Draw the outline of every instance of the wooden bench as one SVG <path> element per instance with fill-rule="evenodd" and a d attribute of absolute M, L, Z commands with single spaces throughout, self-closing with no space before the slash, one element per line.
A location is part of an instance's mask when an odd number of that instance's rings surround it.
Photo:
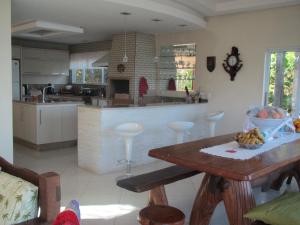
<path fill-rule="evenodd" d="M 191 177 L 200 173 L 199 171 L 189 169 L 177 166 L 172 166 L 167 168 L 166 168 L 140 175 L 120 180 L 117 183 L 118 186 L 127 190 L 139 193 L 147 191 L 150 191 L 149 196 L 149 205 L 168 205 L 168 202 L 164 186 L 168 184 L 173 183 L 180 180 Z"/>

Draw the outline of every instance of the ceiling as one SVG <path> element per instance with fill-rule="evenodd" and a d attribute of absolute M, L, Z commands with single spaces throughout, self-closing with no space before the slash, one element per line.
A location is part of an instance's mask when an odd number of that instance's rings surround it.
<path fill-rule="evenodd" d="M 300 0 L 162 0 L 62 0 L 12 0 L 12 24 L 17 24 L 25 21 L 38 20 L 80 27 L 84 28 L 84 34 L 68 35 L 64 35 L 45 38 L 43 40 L 70 44 L 112 39 L 111 34 L 123 32 L 124 28 L 124 17 L 119 13 L 126 11 L 133 14 L 126 17 L 128 29 L 130 31 L 149 33 L 174 32 L 202 29 L 206 27 L 206 17 L 262 9 L 291 5 L 300 4 Z M 163 20 L 160 22 L 153 22 L 152 19 L 158 19 Z"/>

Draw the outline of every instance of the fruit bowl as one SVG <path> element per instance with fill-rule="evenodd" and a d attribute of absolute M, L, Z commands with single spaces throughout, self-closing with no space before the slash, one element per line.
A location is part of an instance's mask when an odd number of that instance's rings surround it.
<path fill-rule="evenodd" d="M 262 131 L 264 131 L 271 130 L 276 128 L 283 123 L 286 119 L 286 118 L 279 119 L 275 119 L 269 118 L 265 119 L 256 117 L 251 117 L 249 118 L 252 123 Z"/>
<path fill-rule="evenodd" d="M 249 121 L 256 127 L 257 127 L 263 132 L 265 132 L 270 131 L 275 129 L 285 122 L 288 118 L 288 115 L 286 111 L 280 108 L 271 106 L 267 106 L 265 107 L 257 107 L 253 108 L 247 112 L 248 118 L 249 116 Z"/>
<path fill-rule="evenodd" d="M 240 148 L 249 149 L 250 150 L 254 150 L 259 148 L 264 144 L 248 144 L 238 143 Z"/>
<path fill-rule="evenodd" d="M 257 149 L 259 148 L 265 143 L 264 138 L 258 128 L 253 128 L 255 129 L 250 130 L 247 132 L 241 132 L 236 134 L 235 139 L 239 145 L 240 148 L 249 149 Z"/>

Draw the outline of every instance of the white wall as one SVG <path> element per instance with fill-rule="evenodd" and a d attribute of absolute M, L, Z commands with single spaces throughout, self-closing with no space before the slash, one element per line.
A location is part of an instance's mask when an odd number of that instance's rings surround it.
<path fill-rule="evenodd" d="M 157 35 L 157 48 L 162 45 L 184 43 L 191 43 L 195 42 L 197 45 L 197 65 L 196 72 L 197 76 L 196 87 L 200 87 L 201 90 L 211 94 L 211 98 L 209 104 L 209 111 L 225 110 L 225 118 L 220 124 L 220 128 L 217 133 L 226 133 L 234 131 L 241 130 L 245 117 L 245 113 L 249 106 L 259 105 L 262 101 L 265 51 L 269 48 L 300 47 L 300 6 L 293 6 L 268 10 L 214 17 L 208 18 L 208 24 L 207 28 L 199 31 L 181 33 L 163 34 Z M 240 72 L 238 73 L 235 81 L 231 82 L 228 75 L 222 67 L 222 63 L 226 56 L 226 53 L 230 52 L 232 46 L 236 46 L 239 48 L 244 65 Z M 217 65 L 215 71 L 211 73 L 206 70 L 206 56 L 217 56 Z"/>
<path fill-rule="evenodd" d="M 13 145 L 12 122 L 12 86 L 11 63 L 11 0 L 0 0 L 0 26 L 1 30 L 0 41 L 0 95 L 0 156 L 5 158 L 11 162 L 13 161 Z"/>

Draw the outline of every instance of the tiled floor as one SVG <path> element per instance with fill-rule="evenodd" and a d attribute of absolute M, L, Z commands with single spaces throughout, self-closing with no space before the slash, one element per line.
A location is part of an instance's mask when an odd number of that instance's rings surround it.
<path fill-rule="evenodd" d="M 77 167 L 77 152 L 76 148 L 61 149 L 40 153 L 16 144 L 14 154 L 15 164 L 21 166 L 31 169 L 39 173 L 51 171 L 57 172 L 61 175 L 62 195 L 62 203 L 63 207 L 70 199 L 76 199 L 81 203 L 82 219 L 82 225 L 132 225 L 137 224 L 136 219 L 139 210 L 147 204 L 147 193 L 136 194 L 122 189 L 116 186 L 115 182 L 115 178 L 121 175 L 121 173 L 113 173 L 102 175 L 98 175 Z M 188 219 L 195 195 L 202 179 L 201 174 L 188 179 L 168 185 L 166 188 L 169 201 L 171 205 L 183 210 Z M 228 224 L 223 205 L 220 204 L 214 214 L 211 225 L 226 225 Z M 139 174 L 144 172 L 158 169 L 167 166 L 167 163 L 157 161 L 157 162 L 141 167 L 134 168 L 134 173 Z M 273 191 L 266 193 L 261 193 L 259 189 L 254 189 L 255 193 L 256 201 L 260 203 L 269 200 L 280 193 Z M 296 185 L 293 183 L 291 188 L 294 189 Z"/>

